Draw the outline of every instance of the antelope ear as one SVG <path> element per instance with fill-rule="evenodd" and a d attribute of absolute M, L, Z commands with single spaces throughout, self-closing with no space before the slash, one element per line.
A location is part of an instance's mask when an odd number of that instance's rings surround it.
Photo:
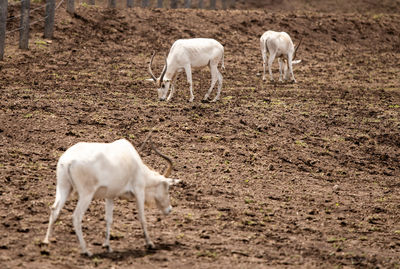
<path fill-rule="evenodd" d="M 181 183 L 181 180 L 172 178 L 168 178 L 168 181 L 170 185 L 175 185 L 179 183 L 180 181 Z"/>

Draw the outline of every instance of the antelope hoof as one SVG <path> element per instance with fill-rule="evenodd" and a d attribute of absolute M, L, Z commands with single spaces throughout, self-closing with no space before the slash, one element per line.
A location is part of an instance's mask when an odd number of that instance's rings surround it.
<path fill-rule="evenodd" d="M 113 252 L 113 251 L 109 244 L 103 244 L 102 248 L 103 246 L 103 248 L 107 248 L 107 250 L 109 253 Z"/>
<path fill-rule="evenodd" d="M 147 249 L 154 249 L 155 247 L 154 243 L 150 241 L 150 242 L 147 243 L 146 246 Z"/>
<path fill-rule="evenodd" d="M 88 251 L 84 251 L 83 253 L 82 251 L 82 255 L 89 257 L 92 257 L 93 256 L 92 252 Z"/>

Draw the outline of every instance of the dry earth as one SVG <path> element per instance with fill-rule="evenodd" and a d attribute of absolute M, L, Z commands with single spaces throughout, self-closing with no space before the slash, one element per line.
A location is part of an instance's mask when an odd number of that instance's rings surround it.
<path fill-rule="evenodd" d="M 0 64 L 0 181 L 0 268 L 156 268 L 160 267 L 181 268 L 399 268 L 400 238 L 400 19 L 400 1 L 302 1 L 254 1 L 237 3 L 239 10 L 215 11 L 203 10 L 111 9 L 78 5 L 75 16 L 69 16 L 62 7 L 57 12 L 55 35 L 52 41 L 44 40 L 40 23 L 32 26 L 29 51 L 18 51 L 18 33 L 7 36 L 6 57 Z M 137 220 L 135 202 L 118 201 L 115 208 L 111 242 L 114 252 L 109 254 L 101 247 L 105 228 L 103 200 L 93 202 L 84 219 L 84 235 L 95 257 L 89 258 L 80 255 L 71 219 L 76 200 L 69 201 L 61 213 L 55 229 L 53 242 L 47 246 L 40 244 L 47 228 L 49 209 L 55 197 L 55 168 L 58 157 L 70 146 L 80 141 L 109 142 L 124 137 L 138 147 L 154 125 L 156 130 L 153 139 L 162 151 L 172 156 L 175 162 L 173 176 L 184 181 L 171 189 L 174 212 L 165 218 L 154 208 L 147 209 L 148 229 L 156 245 L 155 250 L 145 250 L 141 227 Z M 210 74 L 208 70 L 194 71 L 195 102 L 189 103 L 188 86 L 183 75 L 179 76 L 177 93 L 171 102 L 158 102 L 153 84 L 145 82 L 150 53 L 157 50 L 154 69 L 160 73 L 165 55 L 175 39 L 201 36 L 218 39 L 225 47 L 224 83 L 221 102 L 203 104 L 201 100 L 209 86 Z M 259 36 L 268 29 L 287 31 L 295 43 L 304 38 L 299 53 L 302 63 L 294 67 L 297 84 L 261 82 L 262 71 Z M 159 171 L 165 164 L 147 148 L 141 154 L 146 163 Z M 19 14 L 19 4 L 12 4 L 9 11 L 9 17 Z M 18 21 L 10 20 L 8 30 L 18 28 Z M 42 11 L 38 11 L 31 16 L 39 20 Z M 273 71 L 277 78 L 278 72 L 276 62 Z"/>

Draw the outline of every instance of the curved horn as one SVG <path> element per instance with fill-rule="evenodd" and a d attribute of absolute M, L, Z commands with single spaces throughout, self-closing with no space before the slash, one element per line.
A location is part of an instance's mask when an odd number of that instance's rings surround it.
<path fill-rule="evenodd" d="M 293 61 L 296 57 L 296 54 L 299 47 L 301 43 L 303 38 L 301 38 L 299 42 L 299 43 L 295 49 L 293 57 Z"/>
<path fill-rule="evenodd" d="M 140 146 L 139 150 L 137 151 L 140 152 L 143 150 L 143 149 L 146 142 L 150 139 L 151 139 L 151 136 L 155 128 L 154 126 L 150 131 L 146 138 L 145 139 Z"/>
<path fill-rule="evenodd" d="M 167 58 L 165 58 L 165 66 L 160 77 L 160 85 L 163 81 L 163 79 L 165 74 L 167 70 Z"/>
<path fill-rule="evenodd" d="M 155 52 L 154 50 L 148 67 L 148 72 L 150 73 L 151 77 L 154 81 L 155 83 L 157 80 L 157 79 L 154 75 L 152 71 L 152 68 L 151 68 L 154 56 L 155 56 Z"/>
<path fill-rule="evenodd" d="M 168 163 L 169 164 L 164 173 L 163 176 L 167 178 L 168 177 L 170 176 L 172 170 L 173 164 L 171 159 L 167 156 L 158 151 L 155 147 L 152 141 L 151 144 L 151 148 L 161 157 L 165 159 Z"/>

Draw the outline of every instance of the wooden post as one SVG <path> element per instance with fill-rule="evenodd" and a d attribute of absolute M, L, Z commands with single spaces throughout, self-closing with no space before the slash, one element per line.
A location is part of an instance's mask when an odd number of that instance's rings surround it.
<path fill-rule="evenodd" d="M 222 0 L 222 9 L 225 10 L 227 9 L 227 1 L 229 0 Z"/>
<path fill-rule="evenodd" d="M 116 6 L 116 0 L 109 0 L 108 3 L 108 7 L 111 8 L 115 8 Z"/>
<path fill-rule="evenodd" d="M 44 37 L 47 38 L 53 38 L 54 22 L 55 4 L 55 0 L 46 0 L 45 24 L 44 31 Z"/>
<path fill-rule="evenodd" d="M 163 0 L 158 0 L 157 3 L 157 8 L 162 8 L 163 6 Z"/>
<path fill-rule="evenodd" d="M 170 1 L 171 5 L 170 3 L 172 9 L 176 9 L 177 7 L 177 0 L 172 0 Z"/>
<path fill-rule="evenodd" d="M 191 8 L 191 0 L 185 0 L 184 7 L 187 8 Z"/>
<path fill-rule="evenodd" d="M 204 4 L 203 0 L 199 0 L 198 7 L 198 8 L 203 9 L 204 5 Z"/>
<path fill-rule="evenodd" d="M 128 8 L 132 8 L 133 6 L 133 0 L 127 0 L 127 6 Z"/>
<path fill-rule="evenodd" d="M 3 60 L 5 45 L 5 38 L 6 28 L 7 14 L 8 4 L 8 0 L 0 0 L 0 60 Z"/>
<path fill-rule="evenodd" d="M 216 0 L 210 0 L 210 9 L 211 9 L 215 10 L 216 8 Z"/>
<path fill-rule="evenodd" d="M 74 0 L 67 0 L 67 11 L 68 13 L 73 14 L 75 13 L 74 6 L 75 6 L 74 4 Z"/>
<path fill-rule="evenodd" d="M 149 0 L 142 0 L 142 7 L 144 8 L 149 6 Z"/>
<path fill-rule="evenodd" d="M 30 4 L 30 0 L 21 0 L 21 22 L 20 26 L 21 28 L 20 33 L 19 48 L 22 49 L 28 49 L 29 37 L 29 22 Z"/>

